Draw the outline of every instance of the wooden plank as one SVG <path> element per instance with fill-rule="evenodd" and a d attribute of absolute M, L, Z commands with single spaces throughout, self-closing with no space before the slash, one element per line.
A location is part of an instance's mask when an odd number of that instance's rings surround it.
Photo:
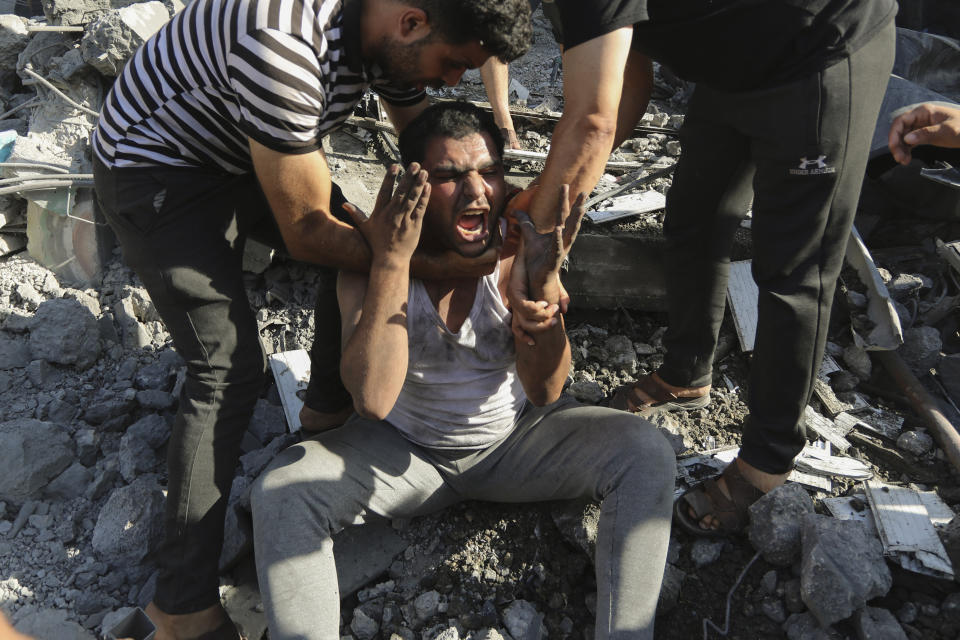
<path fill-rule="evenodd" d="M 894 556 L 905 569 L 939 577 L 953 578 L 954 572 L 951 562 L 936 532 L 926 507 L 918 492 L 906 487 L 891 485 L 875 480 L 868 480 L 864 484 L 886 555 Z"/>
<path fill-rule="evenodd" d="M 298 349 L 271 354 L 268 359 L 275 379 L 290 432 L 297 432 L 301 427 L 299 415 L 303 403 L 299 393 L 306 390 L 310 375 L 310 360 L 308 352 L 302 349 Z"/>
<path fill-rule="evenodd" d="M 752 277 L 750 260 L 731 262 L 727 293 L 727 297 L 734 321 L 742 351 L 746 353 L 753 351 L 756 335 L 758 304 L 758 289 Z"/>
<path fill-rule="evenodd" d="M 862 348 L 867 349 L 892 350 L 897 348 L 903 343 L 902 328 L 888 291 L 881 277 L 870 253 L 854 226 L 849 237 L 845 255 L 845 260 L 857 273 L 862 284 L 867 287 L 868 308 L 866 312 L 875 325 L 865 336 L 855 330 L 853 334 L 855 343 Z"/>
<path fill-rule="evenodd" d="M 830 443 L 834 447 L 843 453 L 851 446 L 849 441 L 847 441 L 842 432 L 834 425 L 833 421 L 817 413 L 813 408 L 808 405 L 805 409 L 804 415 L 806 426 L 815 432 Z"/>
<path fill-rule="evenodd" d="M 644 192 L 611 198 L 612 208 L 596 211 L 591 211 L 586 214 L 589 219 L 595 223 L 609 222 L 627 217 L 659 210 L 664 208 L 666 204 L 666 196 L 655 190 L 649 190 Z"/>

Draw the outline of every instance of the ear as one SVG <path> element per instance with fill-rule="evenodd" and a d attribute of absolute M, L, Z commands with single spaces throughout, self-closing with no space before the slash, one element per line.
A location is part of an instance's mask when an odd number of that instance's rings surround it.
<path fill-rule="evenodd" d="M 407 6 L 399 16 L 399 42 L 407 44 L 412 43 L 421 39 L 429 34 L 431 29 L 426 13 L 422 9 L 415 7 Z"/>

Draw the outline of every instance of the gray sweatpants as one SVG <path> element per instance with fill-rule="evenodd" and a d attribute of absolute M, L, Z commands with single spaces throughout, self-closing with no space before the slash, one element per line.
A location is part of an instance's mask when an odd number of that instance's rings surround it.
<path fill-rule="evenodd" d="M 369 516 L 404 518 L 433 512 L 463 500 L 522 502 L 588 497 L 602 502 L 596 553 L 597 609 L 596 640 L 651 638 L 669 538 L 675 461 L 670 444 L 647 422 L 631 414 L 600 407 L 584 406 L 564 396 L 556 404 L 524 411 L 510 435 L 486 449 L 468 452 L 428 449 L 411 443 L 388 423 L 354 416 L 342 427 L 284 450 L 258 480 L 252 494 L 256 564 L 273 640 L 296 639 L 339 640 L 340 601 L 330 535 Z"/>

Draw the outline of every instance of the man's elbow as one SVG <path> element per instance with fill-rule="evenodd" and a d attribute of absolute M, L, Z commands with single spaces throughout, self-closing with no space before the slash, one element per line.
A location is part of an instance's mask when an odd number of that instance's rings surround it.
<path fill-rule="evenodd" d="M 391 411 L 396 399 L 387 398 L 381 394 L 366 394 L 362 393 L 353 395 L 354 407 L 355 411 L 363 417 L 372 420 L 385 420 Z"/>
<path fill-rule="evenodd" d="M 579 138 L 588 144 L 593 143 L 611 146 L 617 131 L 617 112 L 607 113 L 598 111 L 574 118 L 571 124 Z"/>

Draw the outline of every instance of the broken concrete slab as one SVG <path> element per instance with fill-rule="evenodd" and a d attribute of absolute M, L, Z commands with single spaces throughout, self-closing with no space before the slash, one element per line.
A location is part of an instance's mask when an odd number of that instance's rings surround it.
<path fill-rule="evenodd" d="M 801 537 L 804 515 L 815 513 L 813 502 L 805 490 L 796 484 L 786 484 L 769 492 L 758 500 L 749 508 L 750 524 L 748 531 L 748 538 L 755 549 L 760 552 L 766 561 L 774 565 L 789 566 L 801 551 Z"/>
<path fill-rule="evenodd" d="M 113 491 L 99 512 L 92 539 L 93 548 L 100 556 L 115 561 L 122 558 L 135 564 L 144 558 L 161 538 L 165 497 L 155 475 L 145 475 L 137 478 L 130 484 Z"/>
<path fill-rule="evenodd" d="M 46 300 L 38 306 L 30 331 L 30 344 L 33 356 L 57 364 L 72 365 L 82 371 L 94 364 L 100 355 L 99 330 L 96 317 L 77 300 L 62 298 Z"/>
<path fill-rule="evenodd" d="M 666 241 L 659 237 L 639 237 L 622 234 L 608 235 L 581 233 L 572 248 L 569 257 L 569 269 L 563 278 L 564 284 L 571 295 L 574 305 L 580 308 L 614 309 L 619 307 L 657 311 L 666 310 L 666 288 L 663 272 L 663 253 Z"/>
<path fill-rule="evenodd" d="M 162 2 L 154 0 L 150 2 L 142 2 L 116 10 L 107 11 L 89 25 L 80 44 L 80 53 L 83 60 L 104 75 L 110 77 L 119 75 L 126 63 L 143 43 L 169 20 L 170 16 L 167 9 Z"/>
<path fill-rule="evenodd" d="M 862 522 L 841 520 L 809 513 L 804 517 L 802 533 L 801 589 L 803 600 L 822 626 L 828 626 L 847 618 L 873 598 L 885 595 L 892 585 L 892 577 L 883 557 L 882 546 Z"/>
<path fill-rule="evenodd" d="M 23 418 L 0 423 L 0 470 L 0 500 L 18 502 L 38 497 L 49 482 L 70 466 L 74 456 L 74 446 L 67 432 L 56 424 Z"/>
<path fill-rule="evenodd" d="M 68 619 L 68 611 L 61 609 L 43 608 L 32 605 L 26 605 L 16 612 L 12 619 L 14 628 L 21 633 L 40 639 L 75 640 L 95 640 L 95 636 L 85 629 L 79 624 Z"/>

